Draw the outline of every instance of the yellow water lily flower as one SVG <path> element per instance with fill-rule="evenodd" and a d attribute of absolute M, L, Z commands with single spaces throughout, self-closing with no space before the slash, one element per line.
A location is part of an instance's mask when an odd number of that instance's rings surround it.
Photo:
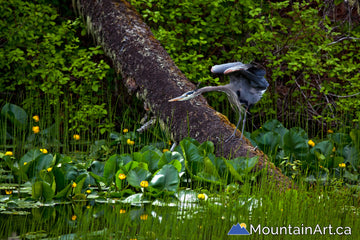
<path fill-rule="evenodd" d="M 39 117 L 40 116 L 36 115 L 32 117 L 35 122 L 39 122 Z"/>
<path fill-rule="evenodd" d="M 124 130 L 123 128 L 123 133 L 127 133 L 129 130 L 125 128 Z"/>
<path fill-rule="evenodd" d="M 73 137 L 74 140 L 80 140 L 80 135 L 78 134 L 74 134 Z"/>
<path fill-rule="evenodd" d="M 5 156 L 13 156 L 13 152 L 9 151 L 6 151 L 5 154 Z"/>
<path fill-rule="evenodd" d="M 51 172 L 52 170 L 52 168 L 50 166 L 48 169 L 47 167 L 47 172 Z"/>
<path fill-rule="evenodd" d="M 72 221 L 75 221 L 77 218 L 76 214 L 75 216 L 74 214 L 71 218 Z"/>
<path fill-rule="evenodd" d="M 87 191 L 86 189 L 86 193 L 89 194 L 92 192 L 89 188 Z"/>
<path fill-rule="evenodd" d="M 170 150 L 168 149 L 163 149 L 163 153 L 164 153 Z"/>
<path fill-rule="evenodd" d="M 148 214 L 144 214 L 140 216 L 140 219 L 143 220 L 147 220 L 148 218 Z"/>
<path fill-rule="evenodd" d="M 327 131 L 329 134 L 334 133 L 333 130 L 329 129 Z"/>
<path fill-rule="evenodd" d="M 10 195 L 14 192 L 11 190 L 7 190 L 5 188 L 5 190 L 6 195 Z"/>
<path fill-rule="evenodd" d="M 346 164 L 344 163 L 340 163 L 339 166 L 341 168 L 345 168 L 346 166 Z"/>
<path fill-rule="evenodd" d="M 127 139 L 127 144 L 130 145 L 134 145 L 136 143 L 130 139 Z"/>
<path fill-rule="evenodd" d="M 24 166 L 27 165 L 27 162 L 24 162 L 23 164 Z"/>
<path fill-rule="evenodd" d="M 72 184 L 73 189 L 74 188 L 78 185 L 74 182 L 73 184 Z"/>
<path fill-rule="evenodd" d="M 126 213 L 126 210 L 124 209 L 120 209 L 119 213 L 122 214 Z"/>
<path fill-rule="evenodd" d="M 118 175 L 118 177 L 120 180 L 124 180 L 126 177 L 126 175 L 122 173 Z"/>
<path fill-rule="evenodd" d="M 45 154 L 49 153 L 48 152 L 47 149 L 40 149 L 41 152 Z"/>
<path fill-rule="evenodd" d="M 312 148 L 313 147 L 315 146 L 315 142 L 313 140 L 309 140 L 308 142 L 308 146 L 309 144 Z"/>
<path fill-rule="evenodd" d="M 203 200 L 205 199 L 205 194 L 200 193 L 199 195 L 198 193 L 198 199 Z"/>
<path fill-rule="evenodd" d="M 35 134 L 39 133 L 40 131 L 40 130 L 39 126 L 34 126 L 33 125 L 32 130 L 34 133 Z"/>
<path fill-rule="evenodd" d="M 149 184 L 148 181 L 142 181 L 140 184 L 141 187 L 146 188 L 147 188 Z"/>

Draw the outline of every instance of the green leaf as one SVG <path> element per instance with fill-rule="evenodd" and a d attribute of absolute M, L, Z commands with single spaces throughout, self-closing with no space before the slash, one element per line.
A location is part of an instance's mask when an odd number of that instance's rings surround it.
<path fill-rule="evenodd" d="M 163 167 L 164 165 L 169 164 L 174 160 L 178 160 L 181 164 L 181 162 L 184 162 L 183 156 L 180 153 L 176 152 L 172 152 L 168 151 L 164 153 L 163 154 L 161 157 L 159 162 L 158 163 L 158 167 L 159 169 Z"/>
<path fill-rule="evenodd" d="M 108 185 L 115 181 L 114 176 L 115 178 L 115 174 L 118 170 L 120 165 L 122 165 L 122 159 L 119 155 L 115 154 L 116 155 L 112 155 L 106 162 L 104 168 L 104 172 L 103 176 L 106 180 L 106 184 Z"/>
<path fill-rule="evenodd" d="M 204 164 L 203 158 L 204 158 L 200 153 L 200 152 L 197 146 L 188 139 L 185 139 L 180 142 L 180 145 L 185 159 L 185 163 L 190 172 L 194 174 L 203 170 Z"/>
<path fill-rule="evenodd" d="M 16 105 L 10 103 L 6 103 L 3 107 L 1 111 L 1 115 L 10 120 L 14 125 L 18 127 L 25 128 L 27 124 L 28 116 L 24 109 Z"/>
<path fill-rule="evenodd" d="M 54 196 L 54 192 L 50 184 L 47 183 L 42 181 L 37 181 L 39 182 L 35 182 L 32 186 L 32 197 L 37 200 L 40 200 L 46 202 L 51 200 Z"/>
<path fill-rule="evenodd" d="M 284 150 L 286 155 L 291 157 L 292 159 L 293 155 L 297 160 L 305 160 L 309 153 L 309 147 L 307 143 L 307 139 L 305 137 L 306 134 L 303 133 L 303 129 L 302 131 L 297 128 L 292 128 L 288 131 L 290 132 L 285 133 L 283 138 L 284 146 Z"/>
<path fill-rule="evenodd" d="M 152 179 L 149 185 L 156 189 L 162 191 L 169 191 L 176 192 L 178 188 L 180 179 L 179 180 L 178 170 L 172 165 L 167 164 L 162 167 L 155 175 Z"/>
<path fill-rule="evenodd" d="M 150 150 L 146 150 L 148 151 L 143 152 L 143 159 L 148 165 L 149 171 L 153 173 L 159 169 L 158 165 L 160 158 L 160 157 L 162 154 L 159 155 L 157 151 Z"/>
<path fill-rule="evenodd" d="M 76 194 L 80 194 L 83 188 L 84 184 L 86 180 L 89 175 L 88 173 L 85 173 L 81 175 L 75 180 L 77 180 L 76 182 L 76 186 L 74 190 L 75 195 Z"/>
<path fill-rule="evenodd" d="M 271 155 L 276 153 L 281 142 L 281 137 L 279 133 L 275 132 L 265 132 L 267 133 L 260 134 L 257 136 L 256 136 L 255 140 L 260 149 L 264 151 L 266 154 Z"/>
<path fill-rule="evenodd" d="M 129 184 L 134 187 L 140 187 L 140 183 L 143 181 L 148 181 L 152 174 L 148 171 L 142 168 L 138 167 L 136 167 L 128 172 L 127 177 L 128 178 L 126 178 Z"/>

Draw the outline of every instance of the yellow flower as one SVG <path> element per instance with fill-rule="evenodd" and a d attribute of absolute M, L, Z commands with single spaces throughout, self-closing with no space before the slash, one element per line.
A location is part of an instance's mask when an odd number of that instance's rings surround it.
<path fill-rule="evenodd" d="M 345 168 L 346 166 L 346 164 L 344 163 L 340 163 L 339 166 L 341 168 Z"/>
<path fill-rule="evenodd" d="M 89 194 L 91 193 L 91 190 L 86 190 L 86 193 Z"/>
<path fill-rule="evenodd" d="M 13 156 L 13 152 L 9 151 L 8 150 L 5 154 L 5 156 Z"/>
<path fill-rule="evenodd" d="M 74 189 L 77 185 L 75 182 L 73 182 L 72 186 Z"/>
<path fill-rule="evenodd" d="M 148 181 L 142 181 L 140 184 L 141 187 L 146 188 L 147 188 L 149 184 Z"/>
<path fill-rule="evenodd" d="M 135 143 L 135 142 L 129 139 L 127 139 L 127 144 L 130 145 L 134 145 Z"/>
<path fill-rule="evenodd" d="M 75 216 L 74 214 L 71 218 L 72 221 L 75 221 L 77 218 L 76 214 Z"/>
<path fill-rule="evenodd" d="M 313 147 L 315 146 L 315 142 L 313 140 L 309 140 L 308 142 L 308 146 L 309 144 L 312 148 Z"/>
<path fill-rule="evenodd" d="M 124 209 L 120 209 L 120 212 L 118 213 L 122 214 L 126 213 L 126 210 Z"/>
<path fill-rule="evenodd" d="M 13 191 L 11 190 L 7 190 L 5 189 L 6 196 L 7 195 L 11 195 Z"/>
<path fill-rule="evenodd" d="M 168 142 L 168 145 L 171 145 L 172 144 L 170 139 Z"/>
<path fill-rule="evenodd" d="M 126 175 L 122 173 L 121 174 L 120 173 L 118 177 L 120 180 L 124 180 L 126 177 Z"/>
<path fill-rule="evenodd" d="M 50 166 L 48 169 L 47 167 L 47 172 L 51 172 L 52 170 L 52 168 Z"/>
<path fill-rule="evenodd" d="M 34 126 L 33 125 L 32 130 L 34 133 L 35 134 L 39 133 L 40 131 L 40 130 L 39 126 Z"/>
<path fill-rule="evenodd" d="M 49 153 L 48 152 L 47 149 L 40 149 L 41 152 L 45 154 Z"/>
<path fill-rule="evenodd" d="M 198 199 L 203 200 L 205 199 L 205 194 L 200 193 L 199 195 L 198 193 Z"/>
<path fill-rule="evenodd" d="M 129 130 L 125 128 L 124 130 L 123 128 L 123 133 L 127 133 L 128 131 Z"/>
<path fill-rule="evenodd" d="M 147 220 L 148 218 L 148 214 L 144 214 L 140 216 L 140 219 L 143 220 Z"/>
<path fill-rule="evenodd" d="M 24 162 L 24 166 L 27 165 L 27 162 Z"/>
<path fill-rule="evenodd" d="M 163 153 L 164 153 L 170 150 L 168 149 L 163 149 Z"/>
<path fill-rule="evenodd" d="M 332 152 L 335 152 L 336 150 L 335 146 L 334 148 L 333 146 Z"/>
<path fill-rule="evenodd" d="M 40 116 L 36 115 L 32 117 L 35 122 L 39 122 L 39 117 Z"/>
<path fill-rule="evenodd" d="M 324 167 L 320 165 L 319 167 L 322 168 Z"/>
<path fill-rule="evenodd" d="M 80 139 L 80 135 L 78 134 L 74 134 L 73 137 L 74 140 L 79 140 Z"/>
<path fill-rule="evenodd" d="M 334 133 L 333 130 L 329 129 L 328 129 L 327 133 L 328 131 L 329 134 Z"/>

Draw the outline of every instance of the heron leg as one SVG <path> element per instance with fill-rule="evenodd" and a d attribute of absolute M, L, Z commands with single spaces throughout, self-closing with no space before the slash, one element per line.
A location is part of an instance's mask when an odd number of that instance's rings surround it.
<path fill-rule="evenodd" d="M 243 137 L 243 134 L 246 121 L 246 116 L 248 109 L 248 107 L 245 111 L 244 115 L 243 124 L 241 132 L 241 136 L 240 139 L 244 138 Z"/>
<path fill-rule="evenodd" d="M 241 121 L 242 117 L 241 113 L 239 111 L 239 116 L 240 114 L 238 122 L 234 131 L 233 134 L 226 139 L 225 142 L 227 142 L 231 139 L 236 135 L 236 132 L 238 128 Z M 246 115 L 246 112 L 245 113 Z"/>

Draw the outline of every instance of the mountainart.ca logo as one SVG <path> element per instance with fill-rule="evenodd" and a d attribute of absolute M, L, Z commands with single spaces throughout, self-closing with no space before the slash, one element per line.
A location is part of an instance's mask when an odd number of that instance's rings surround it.
<path fill-rule="evenodd" d="M 244 223 L 240 223 L 242 224 L 237 223 L 237 224 L 232 226 L 232 227 L 228 233 L 228 235 L 249 235 L 251 234 L 247 231 L 246 227 L 246 224 Z"/>
<path fill-rule="evenodd" d="M 256 227 L 251 224 L 250 223 L 249 230 L 246 229 L 247 225 L 244 223 L 240 223 L 242 224 L 237 223 L 236 225 L 233 225 L 227 235 L 250 235 L 254 234 L 265 235 L 352 235 L 352 230 L 350 227 L 338 226 L 335 227 L 330 224 L 327 226 L 320 226 L 320 224 L 316 224 L 315 226 L 307 226 L 303 224 L 300 226 L 293 226 L 290 224 L 286 226 L 261 226 L 259 223 Z"/>

